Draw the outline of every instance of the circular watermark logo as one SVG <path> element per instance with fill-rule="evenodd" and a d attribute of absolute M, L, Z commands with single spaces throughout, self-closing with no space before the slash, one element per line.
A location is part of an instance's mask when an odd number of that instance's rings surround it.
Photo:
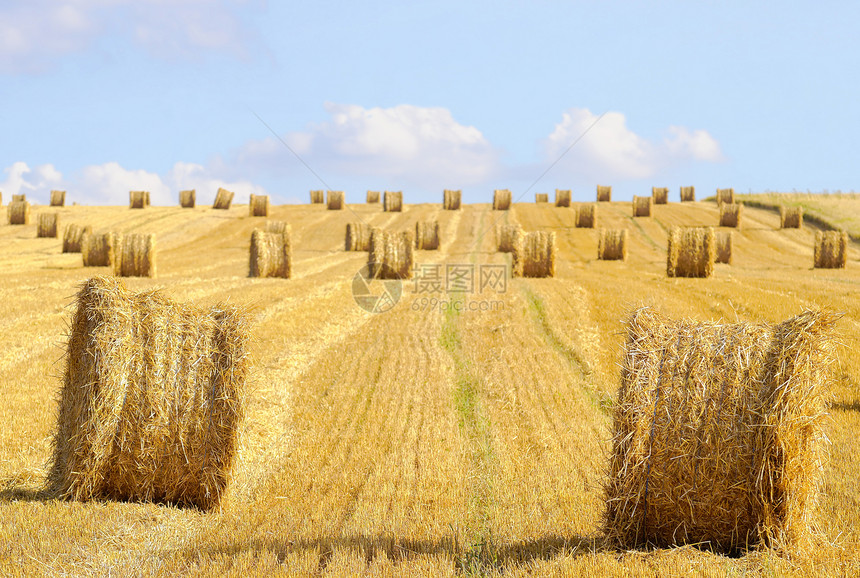
<path fill-rule="evenodd" d="M 372 313 L 383 313 L 393 308 L 400 300 L 402 293 L 402 282 L 398 274 L 386 264 L 365 264 L 355 275 L 352 284 L 352 294 L 357 305 L 366 311 Z M 377 274 L 374 276 L 374 269 L 378 269 Z"/>

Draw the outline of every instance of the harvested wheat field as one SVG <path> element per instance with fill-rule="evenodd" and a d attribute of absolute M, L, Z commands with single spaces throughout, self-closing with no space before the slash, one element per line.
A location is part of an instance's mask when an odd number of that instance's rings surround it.
<path fill-rule="evenodd" d="M 840 198 L 836 228 L 848 230 L 845 268 L 813 268 L 816 240 L 828 213 L 805 206 L 803 229 L 780 229 L 779 199 L 765 209 L 744 201 L 743 228 L 732 229 L 732 264 L 708 263 L 709 277 L 667 277 L 669 231 L 682 227 L 703 230 L 720 222 L 715 202 L 668 203 L 645 219 L 633 217 L 629 200 L 600 202 L 599 228 L 626 232 L 624 261 L 598 259 L 599 230 L 577 226 L 582 211 L 554 210 L 537 203 L 513 203 L 507 211 L 494 211 L 490 201 L 445 211 L 437 199 L 392 213 L 362 202 L 331 212 L 316 204 L 270 206 L 268 220 L 290 224 L 290 280 L 249 276 L 249 240 L 262 223 L 245 205 L 216 208 L 56 206 L 61 226 L 157 237 L 158 277 L 112 277 L 111 268 L 84 267 L 80 253 L 64 253 L 61 241 L 38 239 L 36 222 L 0 228 L 0 575 L 565 576 L 852 576 L 860 574 L 860 346 L 860 252 L 851 223 L 860 222 L 860 199 Z M 412 261 L 412 278 L 402 282 L 399 302 L 384 313 L 368 313 L 352 297 L 356 273 L 368 264 L 368 252 L 344 251 L 344 233 L 352 222 L 391 232 Z M 499 225 L 554 236 L 552 277 L 510 277 L 511 254 L 496 251 Z M 248 363 L 244 386 L 222 395 L 194 372 L 238 378 L 245 369 L 212 317 L 229 306 L 246 312 L 241 331 Z M 80 369 L 115 385 L 93 400 L 79 396 L 59 405 L 74 380 L 65 380 L 66 351 L 80 352 Z M 74 467 L 49 473 L 54 455 L 115 459 L 82 487 L 67 484 Z M 413 252 L 415 222 L 438 221 L 439 250 Z M 107 310 L 90 298 L 97 288 L 119 303 Z M 172 328 L 148 342 L 144 320 Z M 151 346 L 125 351 L 131 338 L 112 340 L 109 328 Z M 74 415 L 75 410 L 124 424 L 119 429 Z M 200 437 L 212 418 L 223 439 Z M 380 300 L 398 282 L 376 280 Z M 129 406 L 112 404 L 124 390 L 134 392 Z"/>

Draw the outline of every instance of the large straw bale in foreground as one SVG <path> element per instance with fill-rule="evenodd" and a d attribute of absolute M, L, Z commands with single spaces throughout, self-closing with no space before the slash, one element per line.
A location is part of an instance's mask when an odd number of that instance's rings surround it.
<path fill-rule="evenodd" d="M 582 204 L 577 208 L 576 227 L 579 228 L 595 228 L 597 221 L 597 203 L 592 204 Z"/>
<path fill-rule="evenodd" d="M 814 268 L 845 268 L 847 264 L 849 238 L 847 232 L 843 231 L 828 231 L 826 232 L 818 231 L 815 236 L 814 259 Z"/>
<path fill-rule="evenodd" d="M 98 277 L 88 280 L 77 295 L 77 309 L 72 320 L 66 356 L 66 366 L 59 404 L 58 422 L 53 441 L 53 461 L 48 477 L 49 487 L 55 495 L 74 500 L 109 499 L 164 502 L 209 509 L 217 505 L 227 485 L 238 444 L 237 431 L 243 412 L 244 387 L 248 371 L 248 322 L 244 313 L 235 307 L 217 306 L 207 309 L 172 301 L 157 292 L 129 293 L 118 279 Z"/>
<path fill-rule="evenodd" d="M 345 241 L 345 251 L 369 251 L 372 229 L 369 224 L 361 222 L 355 222 L 346 224 Z"/>
<path fill-rule="evenodd" d="M 650 217 L 651 213 L 652 197 L 637 196 L 633 196 L 632 204 L 633 214 L 634 217 Z"/>
<path fill-rule="evenodd" d="M 780 214 L 780 228 L 802 228 L 803 220 L 803 207 L 799 206 L 795 207 L 790 207 L 780 206 L 779 210 Z"/>
<path fill-rule="evenodd" d="M 249 201 L 249 216 L 254 217 L 268 217 L 270 206 L 270 200 L 269 195 L 259 195 L 251 194 Z"/>
<path fill-rule="evenodd" d="M 25 225 L 30 223 L 30 214 L 31 208 L 29 202 L 25 201 L 18 201 L 14 200 L 8 205 L 7 209 L 8 221 L 10 225 Z"/>
<path fill-rule="evenodd" d="M 572 190 L 567 190 L 555 189 L 555 206 L 560 207 L 570 207 L 571 203 L 571 198 Z"/>
<path fill-rule="evenodd" d="M 235 193 L 219 187 L 213 205 L 214 209 L 226 210 L 230 209 Z"/>
<path fill-rule="evenodd" d="M 611 202 L 612 186 L 597 185 L 597 202 Z"/>
<path fill-rule="evenodd" d="M 190 190 L 183 190 L 179 192 L 179 196 L 180 206 L 183 208 L 195 208 L 196 202 L 196 189 L 192 189 Z"/>
<path fill-rule="evenodd" d="M 310 200 L 311 204 L 325 204 L 325 190 L 310 190 Z"/>
<path fill-rule="evenodd" d="M 719 204 L 717 205 L 725 203 L 730 204 L 735 204 L 735 193 L 733 188 L 728 188 L 724 189 L 717 189 L 716 194 L 716 202 Z"/>
<path fill-rule="evenodd" d="M 451 190 L 445 189 L 443 192 L 443 209 L 448 210 L 459 210 L 461 207 L 461 190 Z"/>
<path fill-rule="evenodd" d="M 156 254 L 156 234 L 130 234 L 124 235 L 116 234 L 113 243 L 114 247 L 113 264 L 114 275 L 121 277 L 148 277 L 153 278 L 157 277 Z"/>
<path fill-rule="evenodd" d="M 380 191 L 374 191 L 368 190 L 366 194 L 366 203 L 371 204 L 375 204 L 380 202 Z"/>
<path fill-rule="evenodd" d="M 80 248 L 84 267 L 95 266 L 111 266 L 113 262 L 113 258 L 115 234 L 109 233 L 84 233 L 81 239 Z"/>
<path fill-rule="evenodd" d="M 536 193 L 535 196 L 535 202 L 538 203 L 548 203 L 548 193 Z"/>
<path fill-rule="evenodd" d="M 732 264 L 733 240 L 733 231 L 715 231 L 715 240 L 716 244 L 715 255 L 715 263 Z"/>
<path fill-rule="evenodd" d="M 670 231 L 668 239 L 667 264 L 667 276 L 672 277 L 710 277 L 713 271 L 716 255 L 716 240 L 713 228 L 676 228 Z"/>
<path fill-rule="evenodd" d="M 626 261 L 628 252 L 627 246 L 629 233 L 627 229 L 612 230 L 604 229 L 600 229 L 598 243 L 598 260 L 619 260 Z"/>
<path fill-rule="evenodd" d="M 63 238 L 63 244 L 62 253 L 80 253 L 83 236 L 92 232 L 92 227 L 88 225 L 87 226 L 75 224 L 66 225 Z"/>
<path fill-rule="evenodd" d="M 129 205 L 131 209 L 143 209 L 150 206 L 150 191 L 129 191 Z"/>
<path fill-rule="evenodd" d="M 58 238 L 58 229 L 59 219 L 57 213 L 41 213 L 38 215 L 37 228 L 37 238 Z"/>
<path fill-rule="evenodd" d="M 689 186 L 687 187 L 680 187 L 680 198 L 681 202 L 695 202 L 695 186 Z"/>
<path fill-rule="evenodd" d="M 420 221 L 416 222 L 416 249 L 423 250 L 438 250 L 440 242 L 439 224 L 438 220 L 429 220 L 427 221 Z"/>
<path fill-rule="evenodd" d="M 660 204 L 668 204 L 668 196 L 669 188 L 664 188 L 652 187 L 652 194 L 653 204 L 657 205 Z"/>
<path fill-rule="evenodd" d="M 380 229 L 373 229 L 371 237 L 371 244 L 368 263 L 371 276 L 378 279 L 408 279 L 412 277 L 413 261 L 413 249 L 414 239 L 411 231 L 395 232 L 384 231 Z"/>
<path fill-rule="evenodd" d="M 266 278 L 273 277 L 290 279 L 292 270 L 291 231 L 288 225 L 284 233 L 267 232 L 260 230 L 254 230 L 251 239 L 249 263 L 249 276 Z"/>
<path fill-rule="evenodd" d="M 760 546 L 803 550 L 815 530 L 815 513 L 824 457 L 824 419 L 828 394 L 824 370 L 833 357 L 832 330 L 838 317 L 810 310 L 779 324 L 669 322 L 647 308 L 634 312 L 629 323 L 620 387 L 614 413 L 614 436 L 605 489 L 605 532 L 612 543 L 626 550 L 650 544 L 665 548 L 694 543 L 725 552 Z"/>
<path fill-rule="evenodd" d="M 556 251 L 555 232 L 536 231 L 517 236 L 514 249 L 512 253 L 512 276 L 517 276 L 535 278 L 554 277 L 555 271 Z"/>
<path fill-rule="evenodd" d="M 50 206 L 57 206 L 61 207 L 65 205 L 66 190 L 52 190 L 50 193 Z"/>
<path fill-rule="evenodd" d="M 722 203 L 719 205 L 720 219 L 720 227 L 731 227 L 736 228 L 740 226 L 741 220 L 743 213 L 743 204 L 741 203 L 732 204 L 726 203 Z"/>
<path fill-rule="evenodd" d="M 519 237 L 523 236 L 523 228 L 518 224 L 498 224 L 495 229 L 498 252 L 514 252 Z"/>
<path fill-rule="evenodd" d="M 327 210 L 342 210 L 344 206 L 344 191 L 337 191 L 329 190 L 327 193 Z"/>
<path fill-rule="evenodd" d="M 383 200 L 383 210 L 386 212 L 402 212 L 403 199 L 403 195 L 402 191 L 384 191 Z"/>
<path fill-rule="evenodd" d="M 512 195 L 511 191 L 507 189 L 494 189 L 493 210 L 509 210 L 511 205 Z"/>

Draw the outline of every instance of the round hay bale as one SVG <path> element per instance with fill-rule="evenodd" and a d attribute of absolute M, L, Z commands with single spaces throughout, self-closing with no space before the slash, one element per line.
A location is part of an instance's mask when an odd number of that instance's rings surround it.
<path fill-rule="evenodd" d="M 803 220 L 803 206 L 791 207 L 780 206 L 779 210 L 780 214 L 780 229 L 791 228 L 802 228 Z"/>
<path fill-rule="evenodd" d="M 321 190 L 310 190 L 310 200 L 311 204 L 325 204 L 325 191 Z"/>
<path fill-rule="evenodd" d="M 39 213 L 37 221 L 37 238 L 58 238 L 58 229 L 59 219 L 57 213 Z"/>
<path fill-rule="evenodd" d="M 270 203 L 269 195 L 259 195 L 251 194 L 249 202 L 249 216 L 254 217 L 267 217 L 269 213 Z"/>
<path fill-rule="evenodd" d="M 73 500 L 112 499 L 149 502 L 164 502 L 207 510 L 217 505 L 227 485 L 238 446 L 237 431 L 243 413 L 245 384 L 249 367 L 247 315 L 235 306 L 219 305 L 207 309 L 176 302 L 158 292 L 130 293 L 118 279 L 98 277 L 88 280 L 78 294 L 68 342 L 48 486 L 53 495 Z"/>
<path fill-rule="evenodd" d="M 720 227 L 728 227 L 737 228 L 740 226 L 743 210 L 743 203 L 737 203 L 733 204 L 725 203 L 719 204 L 720 220 Z"/>
<path fill-rule="evenodd" d="M 716 194 L 716 200 L 718 205 L 726 203 L 727 204 L 735 204 L 735 193 L 733 188 L 728 188 L 724 189 L 717 189 Z"/>
<path fill-rule="evenodd" d="M 88 225 L 86 226 L 75 224 L 71 224 L 66 226 L 64 233 L 62 253 L 80 253 L 83 236 L 86 234 L 92 233 L 92 227 Z"/>
<path fill-rule="evenodd" d="M 361 222 L 355 222 L 346 224 L 345 243 L 345 251 L 369 251 L 372 230 L 369 224 Z"/>
<path fill-rule="evenodd" d="M 274 277 L 287 279 L 291 278 L 292 268 L 291 239 L 291 229 L 288 224 L 284 233 L 266 232 L 258 229 L 253 231 L 251 238 L 249 266 L 249 277 Z"/>
<path fill-rule="evenodd" d="M 556 249 L 555 232 L 536 231 L 517 236 L 514 250 L 512 254 L 512 275 L 533 278 L 554 277 L 555 271 Z"/>
<path fill-rule="evenodd" d="M 333 191 L 329 190 L 327 194 L 327 210 L 342 210 L 344 206 L 344 191 Z"/>
<path fill-rule="evenodd" d="M 696 200 L 695 195 L 695 186 L 689 186 L 687 187 L 680 187 L 680 198 L 681 202 L 693 202 Z"/>
<path fill-rule="evenodd" d="M 383 202 L 383 208 L 385 212 L 402 212 L 403 202 L 403 195 L 402 191 L 384 191 Z"/>
<path fill-rule="evenodd" d="M 538 203 L 548 203 L 548 193 L 536 193 L 535 196 L 535 202 Z"/>
<path fill-rule="evenodd" d="M 814 259 L 814 268 L 845 268 L 847 264 L 849 238 L 847 232 L 843 231 L 818 231 L 815 236 Z"/>
<path fill-rule="evenodd" d="M 118 277 L 148 277 L 153 278 L 157 277 L 156 256 L 156 234 L 115 234 L 113 242 L 114 249 L 113 262 L 114 275 Z"/>
<path fill-rule="evenodd" d="M 732 264 L 733 232 L 731 231 L 716 231 L 715 234 L 716 247 L 715 258 L 715 263 Z"/>
<path fill-rule="evenodd" d="M 234 196 L 234 192 L 229 191 L 223 188 L 219 187 L 213 205 L 213 209 L 226 210 L 230 209 Z"/>
<path fill-rule="evenodd" d="M 810 310 L 779 324 L 725 324 L 665 320 L 648 308 L 635 311 L 628 322 L 626 346 L 617 401 L 614 407 L 614 432 L 605 490 L 604 528 L 609 542 L 627 550 L 644 546 L 673 547 L 688 544 L 706 545 L 718 551 L 731 552 L 759 546 L 802 550 L 813 532 L 816 503 L 823 466 L 827 388 L 825 368 L 834 359 L 833 329 L 838 316 Z"/>
<path fill-rule="evenodd" d="M 374 191 L 368 190 L 366 197 L 366 203 L 371 204 L 378 204 L 380 201 L 380 191 Z"/>
<path fill-rule="evenodd" d="M 391 232 L 378 229 L 373 229 L 371 236 L 371 244 L 368 262 L 371 272 L 371 277 L 379 279 L 408 279 L 412 277 L 414 239 L 411 231 Z"/>
<path fill-rule="evenodd" d="M 652 194 L 653 204 L 668 204 L 668 196 L 669 188 L 664 188 L 652 187 Z"/>
<path fill-rule="evenodd" d="M 189 190 L 183 190 L 179 192 L 179 200 L 181 208 L 195 208 L 196 202 L 196 189 Z"/>
<path fill-rule="evenodd" d="M 81 253 L 84 267 L 99 266 L 111 266 L 113 262 L 114 245 L 115 235 L 111 233 L 83 233 L 81 240 Z"/>
<path fill-rule="evenodd" d="M 611 202 L 612 187 L 610 186 L 597 185 L 597 202 Z"/>
<path fill-rule="evenodd" d="M 17 202 L 26 202 L 26 194 L 14 194 L 13 193 L 11 203 Z"/>
<path fill-rule="evenodd" d="M 716 255 L 716 243 L 714 230 L 710 228 L 676 228 L 670 231 L 668 239 L 667 262 L 667 277 L 692 277 L 705 278 L 712 276 Z"/>
<path fill-rule="evenodd" d="M 517 239 L 523 235 L 523 228 L 518 224 L 498 224 L 495 229 L 498 252 L 512 252 L 515 250 Z"/>
<path fill-rule="evenodd" d="M 555 207 L 571 207 L 571 190 L 567 190 L 555 189 Z"/>
<path fill-rule="evenodd" d="M 601 228 L 599 232 L 598 247 L 598 260 L 619 260 L 626 261 L 628 252 L 627 246 L 628 242 L 628 229 L 610 230 Z"/>
<path fill-rule="evenodd" d="M 440 242 L 439 225 L 438 220 L 430 220 L 428 221 L 420 221 L 416 223 L 416 249 L 423 250 L 438 250 Z"/>
<path fill-rule="evenodd" d="M 578 228 L 595 228 L 597 220 L 597 203 L 592 204 L 580 204 L 577 209 L 576 226 Z"/>
<path fill-rule="evenodd" d="M 286 234 L 291 231 L 291 227 L 286 222 L 282 221 L 272 220 L 266 221 L 266 232 L 273 233 Z"/>
<path fill-rule="evenodd" d="M 443 192 L 443 210 L 459 210 L 461 207 L 461 190 L 451 190 L 445 189 Z"/>
<path fill-rule="evenodd" d="M 66 191 L 62 190 L 52 190 L 50 193 L 50 206 L 55 206 L 62 207 L 65 203 Z"/>
<path fill-rule="evenodd" d="M 129 205 L 131 209 L 143 209 L 150 206 L 150 195 L 149 191 L 129 191 Z"/>
<path fill-rule="evenodd" d="M 509 210 L 511 204 L 512 194 L 510 190 L 506 189 L 494 189 L 493 210 Z"/>
<path fill-rule="evenodd" d="M 10 225 L 27 225 L 30 221 L 30 210 L 31 208 L 29 202 L 25 201 L 14 200 L 8 205 L 7 210 L 8 220 Z M 13 195 L 14 197 L 19 195 Z"/>
<path fill-rule="evenodd" d="M 632 205 L 633 213 L 633 217 L 650 217 L 651 213 L 652 197 L 633 196 Z"/>

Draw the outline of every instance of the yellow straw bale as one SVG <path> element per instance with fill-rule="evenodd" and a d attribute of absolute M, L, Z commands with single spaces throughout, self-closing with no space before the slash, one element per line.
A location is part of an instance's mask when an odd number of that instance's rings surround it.
<path fill-rule="evenodd" d="M 371 204 L 378 204 L 380 201 L 380 191 L 375 191 L 367 190 L 366 203 Z"/>
<path fill-rule="evenodd" d="M 438 220 L 429 220 L 427 221 L 418 221 L 416 224 L 416 249 L 423 250 L 438 250 L 440 242 L 439 224 Z"/>
<path fill-rule="evenodd" d="M 214 209 L 226 210 L 230 209 L 235 193 L 219 187 L 213 205 Z"/>
<path fill-rule="evenodd" d="M 443 209 L 448 210 L 459 210 L 461 207 L 461 190 L 451 190 L 445 189 L 443 192 Z"/>
<path fill-rule="evenodd" d="M 383 208 L 385 212 L 402 212 L 403 202 L 403 195 L 402 191 L 384 191 L 383 200 Z"/>
<path fill-rule="evenodd" d="M 143 209 L 150 206 L 150 191 L 129 191 L 130 206 L 131 209 Z"/>
<path fill-rule="evenodd" d="M 14 194 L 13 193 L 11 202 L 26 202 L 26 194 Z"/>
<path fill-rule="evenodd" d="M 266 222 L 266 232 L 272 233 L 287 234 L 292 231 L 290 225 L 283 221 L 274 220 L 270 220 Z"/>
<path fill-rule="evenodd" d="M 735 193 L 733 188 L 727 188 L 725 189 L 717 189 L 716 194 L 716 200 L 719 205 L 724 203 L 731 204 L 735 204 Z"/>
<path fill-rule="evenodd" d="M 714 230 L 710 228 L 680 228 L 676 227 L 670 231 L 668 239 L 667 264 L 667 277 L 710 277 L 713 272 L 716 255 L 716 242 Z"/>
<path fill-rule="evenodd" d="M 408 279 L 412 277 L 414 240 L 412 231 L 394 232 L 386 231 L 379 229 L 373 229 L 371 239 L 368 263 L 372 277 L 378 279 Z"/>
<path fill-rule="evenodd" d="M 715 263 L 732 264 L 733 235 L 733 231 L 716 231 L 715 234 L 716 247 L 715 258 Z"/>
<path fill-rule="evenodd" d="M 325 190 L 310 190 L 310 200 L 311 204 L 325 204 Z"/>
<path fill-rule="evenodd" d="M 598 246 L 598 260 L 619 260 L 626 261 L 628 253 L 628 229 L 612 230 L 601 228 L 599 233 Z"/>
<path fill-rule="evenodd" d="M 664 204 L 668 204 L 668 195 L 669 189 L 667 188 L 652 187 L 652 192 L 653 204 L 657 205 Z"/>
<path fill-rule="evenodd" d="M 738 228 L 740 225 L 743 212 L 743 203 L 737 203 L 733 204 L 725 203 L 719 203 L 720 221 L 720 227 L 727 227 Z"/>
<path fill-rule="evenodd" d="M 652 197 L 640 196 L 633 196 L 632 204 L 633 214 L 634 217 L 650 217 L 651 213 Z"/>
<path fill-rule="evenodd" d="M 511 205 L 512 195 L 511 191 L 507 189 L 494 189 L 493 208 L 495 210 L 509 210 Z"/>
<path fill-rule="evenodd" d="M 41 213 L 38 215 L 37 226 L 37 238 L 58 238 L 58 231 L 59 219 L 57 213 Z"/>
<path fill-rule="evenodd" d="M 183 190 L 179 192 L 180 207 L 184 208 L 194 208 L 196 204 L 196 189 L 189 190 Z"/>
<path fill-rule="evenodd" d="M 156 254 L 156 234 L 129 234 L 125 235 L 115 234 L 113 242 L 114 247 L 113 264 L 114 275 L 118 277 L 148 277 L 153 278 L 157 277 Z"/>
<path fill-rule="evenodd" d="M 567 190 L 555 189 L 555 206 L 560 207 L 571 207 L 571 190 Z"/>
<path fill-rule="evenodd" d="M 779 213 L 780 211 L 780 228 L 802 228 L 803 222 L 803 207 L 799 206 L 795 207 L 790 207 L 780 206 Z"/>
<path fill-rule="evenodd" d="M 249 277 L 274 277 L 287 279 L 291 278 L 292 270 L 291 229 L 288 224 L 283 233 L 267 232 L 258 229 L 253 231 L 251 239 L 250 252 Z"/>
<path fill-rule="evenodd" d="M 681 202 L 693 202 L 696 200 L 695 195 L 695 186 L 688 186 L 686 187 L 680 187 L 680 196 Z"/>
<path fill-rule="evenodd" d="M 57 206 L 61 207 L 65 205 L 66 190 L 52 190 L 50 194 L 50 206 Z"/>
<path fill-rule="evenodd" d="M 576 228 L 595 228 L 597 221 L 597 203 L 592 204 L 580 204 L 577 209 Z"/>
<path fill-rule="evenodd" d="M 345 251 L 369 251 L 372 231 L 370 224 L 361 222 L 355 222 L 346 224 L 345 243 Z"/>
<path fill-rule="evenodd" d="M 25 201 L 14 200 L 8 205 L 7 210 L 8 220 L 10 225 L 25 225 L 30 223 L 30 212 L 31 208 L 29 202 Z"/>
<path fill-rule="evenodd" d="M 845 268 L 847 264 L 849 238 L 847 232 L 843 231 L 818 231 L 815 236 L 814 259 L 814 268 Z"/>
<path fill-rule="evenodd" d="M 342 210 L 344 206 L 344 191 L 333 191 L 331 190 L 327 192 L 327 210 Z"/>
<path fill-rule="evenodd" d="M 97 266 L 111 266 L 113 262 L 114 243 L 115 235 L 108 232 L 106 233 L 84 233 L 81 239 L 81 252 L 84 267 Z"/>
<path fill-rule="evenodd" d="M 270 206 L 270 200 L 269 195 L 259 195 L 251 194 L 249 202 L 249 216 L 254 217 L 268 217 Z"/>
<path fill-rule="evenodd" d="M 86 226 L 75 224 L 68 224 L 65 229 L 63 239 L 63 253 L 81 253 L 81 245 L 84 235 L 92 233 L 92 227 L 88 225 Z"/>
<path fill-rule="evenodd" d="M 498 252 L 514 252 L 518 238 L 523 235 L 523 228 L 518 224 L 500 224 L 495 227 Z"/>
<path fill-rule="evenodd" d="M 548 193 L 536 193 L 535 196 L 535 202 L 538 203 L 548 203 Z"/>
<path fill-rule="evenodd" d="M 612 186 L 597 185 L 597 202 L 611 202 Z"/>
<path fill-rule="evenodd" d="M 554 277 L 555 271 L 556 251 L 555 232 L 536 231 L 517 236 L 514 249 L 512 253 L 512 275 L 517 276 L 535 278 Z"/>

